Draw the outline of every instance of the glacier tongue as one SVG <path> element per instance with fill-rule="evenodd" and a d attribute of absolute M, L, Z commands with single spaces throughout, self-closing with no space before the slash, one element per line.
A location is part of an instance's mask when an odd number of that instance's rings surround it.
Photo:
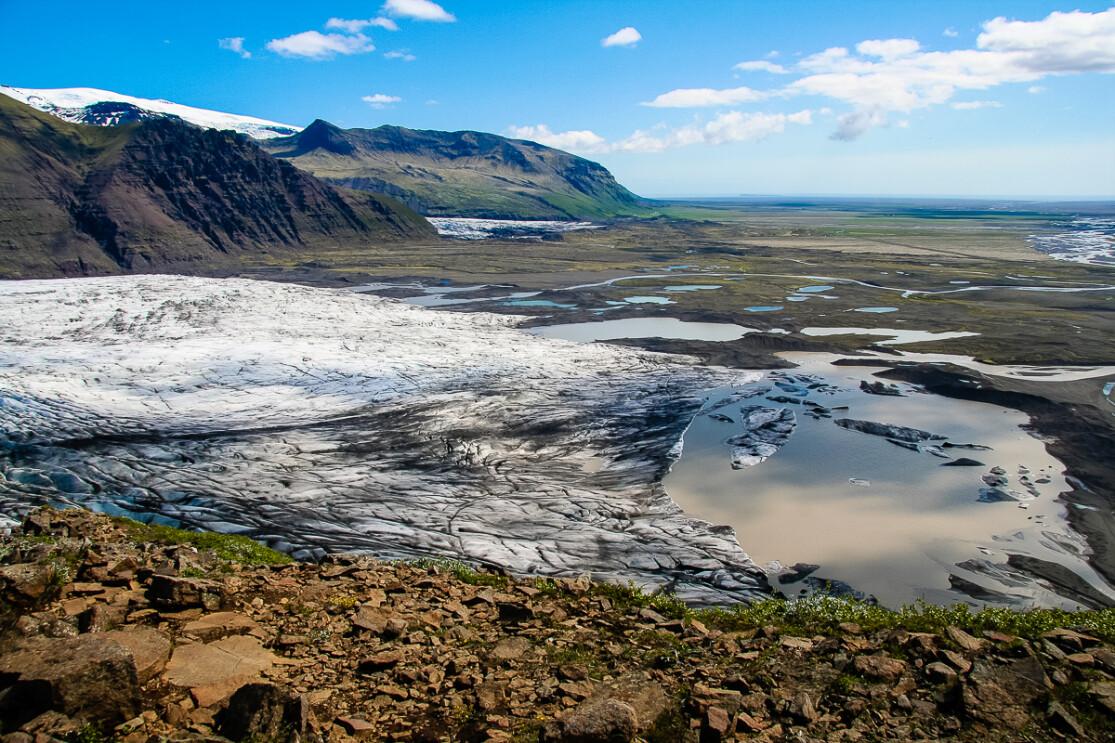
<path fill-rule="evenodd" d="M 620 347 L 557 341 L 519 332 L 516 317 L 438 312 L 357 293 L 233 279 L 135 276 L 100 279 L 0 282 L 0 511 L 11 515 L 41 503 L 70 504 L 130 515 L 154 514 L 189 526 L 247 533 L 306 558 L 332 551 L 365 550 L 385 558 L 437 555 L 496 564 L 519 573 L 566 575 L 591 572 L 601 578 L 671 586 L 687 600 L 712 604 L 751 598 L 768 590 L 763 573 L 740 548 L 731 530 L 684 516 L 660 486 L 674 448 L 707 388 L 750 381 L 753 377 Z"/>

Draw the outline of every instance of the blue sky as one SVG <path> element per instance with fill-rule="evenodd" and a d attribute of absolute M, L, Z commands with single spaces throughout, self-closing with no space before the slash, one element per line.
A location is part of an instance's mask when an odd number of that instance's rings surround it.
<path fill-rule="evenodd" d="M 817 194 L 1073 196 L 1115 196 L 1115 11 L 1110 2 L 847 2 L 784 0 L 779 2 L 543 1 L 420 0 L 287 2 L 29 2 L 0 0 L 0 23 L 9 31 L 0 50 L 0 82 L 24 88 L 93 87 L 303 125 L 318 117 L 348 127 L 390 123 L 419 128 L 472 129 L 524 136 L 579 152 L 606 165 L 631 189 L 649 196 L 812 193 Z"/>

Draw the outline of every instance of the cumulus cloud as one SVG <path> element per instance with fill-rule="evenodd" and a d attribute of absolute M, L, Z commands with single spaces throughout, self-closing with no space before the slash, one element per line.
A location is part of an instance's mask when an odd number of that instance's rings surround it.
<path fill-rule="evenodd" d="M 387 0 L 383 7 L 383 12 L 387 15 L 421 21 L 452 23 L 457 20 L 453 14 L 448 12 L 440 5 L 430 0 Z"/>
<path fill-rule="evenodd" d="M 538 125 L 512 126 L 508 128 L 507 133 L 511 138 L 529 140 L 550 147 L 587 154 L 594 154 L 608 151 L 608 144 L 603 137 L 589 130 L 573 130 L 562 132 L 554 132 L 545 124 Z"/>
<path fill-rule="evenodd" d="M 545 125 L 510 127 L 506 132 L 513 137 L 532 140 L 545 145 L 583 154 L 599 154 L 613 152 L 636 152 L 651 153 L 700 144 L 719 145 L 735 142 L 757 141 L 785 131 L 788 125 L 807 125 L 812 123 L 813 111 L 804 110 L 793 113 L 747 113 L 736 111 L 722 113 L 707 122 L 696 122 L 676 128 L 660 127 L 650 130 L 637 130 L 628 136 L 612 142 L 589 130 L 555 132 Z"/>
<path fill-rule="evenodd" d="M 975 100 L 971 101 L 955 102 L 951 104 L 951 108 L 958 110 L 974 110 L 990 108 L 1002 108 L 1002 103 L 992 100 Z"/>
<path fill-rule="evenodd" d="M 754 71 L 760 71 L 775 74 L 786 74 L 790 71 L 783 66 L 766 60 L 753 60 L 737 63 L 732 69 L 745 72 Z"/>
<path fill-rule="evenodd" d="M 231 51 L 237 54 L 242 58 L 247 59 L 252 57 L 251 52 L 244 48 L 244 37 L 230 37 L 218 39 L 219 48 Z"/>
<path fill-rule="evenodd" d="M 640 32 L 633 27 L 628 26 L 620 29 L 601 40 L 601 45 L 605 47 L 626 47 L 636 45 L 642 38 Z"/>
<path fill-rule="evenodd" d="M 414 62 L 417 58 L 415 55 L 406 50 L 392 50 L 385 53 L 383 55 L 386 59 L 399 60 L 406 62 Z"/>
<path fill-rule="evenodd" d="M 383 17 L 379 17 L 367 19 L 345 19 L 333 17 L 329 19 L 324 26 L 328 29 L 342 30 L 353 34 L 361 32 L 364 29 L 370 27 L 376 27 L 391 31 L 397 31 L 399 27 L 395 21 L 389 18 Z"/>
<path fill-rule="evenodd" d="M 298 57 L 319 60 L 329 59 L 338 55 L 350 55 L 370 52 L 376 49 L 369 38 L 360 33 L 350 35 L 335 33 L 323 34 L 315 30 L 311 30 L 269 41 L 265 47 L 271 51 L 286 57 Z"/>
<path fill-rule="evenodd" d="M 381 93 L 374 94 L 363 96 L 361 100 L 376 109 L 384 109 L 402 101 L 401 97 L 389 95 Z"/>
<path fill-rule="evenodd" d="M 835 46 L 803 58 L 790 71 L 800 76 L 785 86 L 769 90 L 692 88 L 668 91 L 645 105 L 662 107 L 725 106 L 773 97 L 818 96 L 845 103 L 850 109 L 839 116 L 833 139 L 852 140 L 874 127 L 886 125 L 891 114 L 905 114 L 928 107 L 950 103 L 962 91 L 986 91 L 1004 84 L 1035 83 L 1047 77 L 1083 73 L 1115 73 L 1115 7 L 1099 12 L 1055 12 L 1038 21 L 1009 20 L 1001 17 L 985 22 L 973 48 L 940 52 L 922 49 L 917 40 L 903 38 L 862 40 L 853 50 Z M 975 108 L 971 103 L 954 106 L 961 109 Z"/>
<path fill-rule="evenodd" d="M 959 36 L 959 32 L 955 29 L 951 27 L 948 27 L 943 30 L 942 34 L 947 37 L 951 38 L 955 38 Z"/>
<path fill-rule="evenodd" d="M 729 106 L 762 100 L 768 98 L 770 94 L 745 86 L 727 89 L 699 88 L 677 89 L 661 94 L 652 100 L 640 104 L 644 106 L 659 108 L 690 108 L 720 106 Z"/>
<path fill-rule="evenodd" d="M 891 60 L 909 56 L 919 51 L 920 43 L 913 39 L 897 39 L 873 40 L 865 40 L 856 45 L 856 50 L 862 55 L 876 57 L 886 60 Z"/>

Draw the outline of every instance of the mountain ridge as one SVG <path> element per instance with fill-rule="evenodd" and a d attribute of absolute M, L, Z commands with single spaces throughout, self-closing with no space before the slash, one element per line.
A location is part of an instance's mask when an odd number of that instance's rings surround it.
<path fill-rule="evenodd" d="M 67 123 L 0 95 L 0 277 L 14 278 L 231 267 L 272 252 L 312 255 L 317 249 L 435 235 L 428 221 L 387 197 L 335 187 L 268 155 L 244 135 L 195 127 L 173 118 L 159 118 L 113 127 L 93 127 Z"/>
<path fill-rule="evenodd" d="M 297 134 L 261 143 L 266 151 L 330 182 L 358 189 L 381 191 L 392 195 L 418 211 L 431 216 L 532 219 L 602 219 L 651 215 L 647 202 L 623 187 L 605 167 L 582 157 L 533 142 L 470 130 L 449 132 L 384 125 L 371 129 L 359 128 L 343 129 L 319 118 Z"/>

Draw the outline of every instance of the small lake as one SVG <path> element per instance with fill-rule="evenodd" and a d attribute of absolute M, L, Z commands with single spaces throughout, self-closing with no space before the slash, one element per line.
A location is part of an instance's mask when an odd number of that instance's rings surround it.
<path fill-rule="evenodd" d="M 841 582 L 892 607 L 921 598 L 944 604 L 980 597 L 979 601 L 1005 605 L 1076 606 L 1074 601 L 1005 566 L 1011 554 L 1033 557 L 1063 566 L 1101 595 L 1112 593 L 1082 557 L 1086 544 L 1067 524 L 1057 493 L 1067 489 L 1061 464 L 1046 452 L 1043 444 L 1020 428 L 1029 421 L 1024 414 L 989 404 L 938 397 L 900 384 L 901 397 L 866 393 L 859 384 L 878 382 L 869 369 L 833 366 L 829 354 L 782 354 L 800 368 L 769 374 L 766 381 L 736 389 L 720 389 L 709 394 L 707 410 L 747 387 L 771 391 L 697 416 L 684 436 L 683 452 L 664 482 L 669 495 L 691 516 L 735 527 L 740 545 L 760 564 L 773 563 L 775 582 L 781 567 L 802 563 L 818 566 L 811 577 Z M 783 447 L 760 464 L 733 470 L 727 440 L 741 432 L 741 408 L 752 405 L 791 410 L 797 425 Z M 833 422 L 842 418 L 897 424 L 945 436 L 950 444 L 975 444 L 989 449 L 943 448 L 944 456 L 901 447 L 883 436 L 845 429 Z M 1016 493 L 1020 500 L 989 498 L 984 478 L 1002 471 L 1003 491 Z M 780 589 L 792 596 L 810 585 L 789 575 Z M 832 418 L 810 416 L 806 400 L 830 409 Z M 981 463 L 977 466 L 946 466 L 962 456 Z"/>
<path fill-rule="evenodd" d="M 759 330 L 729 323 L 691 322 L 673 318 L 652 318 L 631 318 L 594 322 L 574 323 L 526 328 L 531 334 L 580 342 L 589 342 L 611 340 L 623 338 L 648 338 L 659 337 L 671 339 L 687 339 L 709 341 L 732 341 Z"/>

